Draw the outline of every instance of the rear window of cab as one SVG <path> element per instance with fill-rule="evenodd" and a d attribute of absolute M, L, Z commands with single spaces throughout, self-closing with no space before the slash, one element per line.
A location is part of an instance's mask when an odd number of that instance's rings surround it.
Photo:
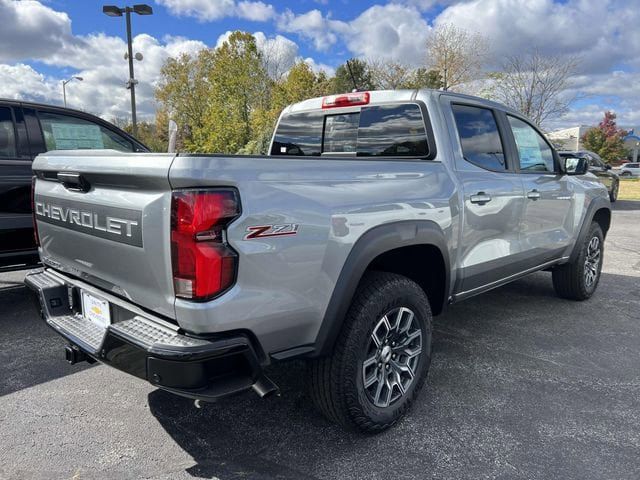
<path fill-rule="evenodd" d="M 392 104 L 362 107 L 359 112 L 335 113 L 324 111 L 297 113 L 284 116 L 279 123 L 272 146 L 271 155 L 316 156 L 324 154 L 341 154 L 368 157 L 388 156 L 393 157 L 426 157 L 429 153 L 428 144 L 424 121 L 420 107 L 416 104 Z"/>

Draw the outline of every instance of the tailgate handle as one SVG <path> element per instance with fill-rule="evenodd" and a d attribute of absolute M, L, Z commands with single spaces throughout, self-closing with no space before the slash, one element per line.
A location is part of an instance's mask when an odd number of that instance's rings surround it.
<path fill-rule="evenodd" d="M 89 192 L 90 185 L 82 175 L 78 173 L 64 172 L 57 172 L 57 179 L 62 183 L 64 187 L 70 190 L 85 192 Z"/>

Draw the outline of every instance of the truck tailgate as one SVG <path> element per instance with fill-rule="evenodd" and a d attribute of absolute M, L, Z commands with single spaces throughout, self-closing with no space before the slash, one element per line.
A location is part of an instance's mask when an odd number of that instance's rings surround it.
<path fill-rule="evenodd" d="M 37 178 L 34 194 L 35 215 L 41 248 L 41 256 L 44 264 L 58 269 L 167 317 L 175 319 L 170 246 L 171 189 L 168 178 L 169 168 L 174 158 L 173 154 L 134 154 L 95 150 L 88 152 L 51 152 L 37 157 L 32 167 Z"/>

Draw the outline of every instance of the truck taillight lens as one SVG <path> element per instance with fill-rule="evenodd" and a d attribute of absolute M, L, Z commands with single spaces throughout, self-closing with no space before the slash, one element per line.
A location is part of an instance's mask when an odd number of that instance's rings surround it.
<path fill-rule="evenodd" d="M 172 202 L 171 235 L 172 263 L 175 293 L 177 297 L 200 301 L 211 299 L 229 288 L 235 280 L 237 269 L 237 254 L 226 242 L 226 226 L 240 215 L 240 206 L 238 193 L 232 189 L 204 190 L 173 191 Z"/>
<path fill-rule="evenodd" d="M 31 199 L 32 217 L 33 221 L 34 235 L 34 241 L 36 246 L 38 247 L 40 246 L 38 230 L 36 218 L 35 201 L 35 193 L 36 177 L 35 174 L 32 178 Z"/>

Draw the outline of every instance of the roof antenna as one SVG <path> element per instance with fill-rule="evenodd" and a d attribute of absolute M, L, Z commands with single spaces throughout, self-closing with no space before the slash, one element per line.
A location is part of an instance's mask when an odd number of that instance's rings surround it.
<path fill-rule="evenodd" d="M 347 60 L 346 63 L 347 68 L 349 73 L 354 87 L 352 91 L 353 92 L 358 92 L 359 90 L 355 77 L 352 71 L 350 60 Z"/>

